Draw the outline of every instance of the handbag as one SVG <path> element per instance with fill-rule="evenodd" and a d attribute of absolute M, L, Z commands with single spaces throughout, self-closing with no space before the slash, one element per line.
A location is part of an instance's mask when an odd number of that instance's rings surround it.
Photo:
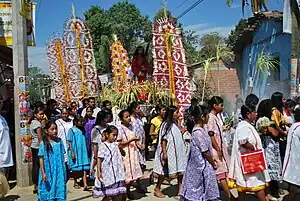
<path fill-rule="evenodd" d="M 265 170 L 266 170 L 266 165 L 264 151 L 263 149 L 258 149 L 255 146 L 256 150 L 248 152 L 242 152 L 240 158 L 241 158 L 241 162 L 242 170 L 244 175 L 259 172 Z M 253 133 L 252 131 L 251 131 L 254 136 L 256 141 L 256 145 L 257 145 L 257 141 L 256 137 Z"/>

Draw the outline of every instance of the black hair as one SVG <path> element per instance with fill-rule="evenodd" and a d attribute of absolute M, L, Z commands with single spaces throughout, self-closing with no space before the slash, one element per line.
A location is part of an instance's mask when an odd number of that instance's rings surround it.
<path fill-rule="evenodd" d="M 245 105 L 250 107 L 254 106 L 256 107 L 259 102 L 259 98 L 254 94 L 250 94 L 246 97 L 245 104 Z"/>
<path fill-rule="evenodd" d="M 213 96 L 208 102 L 210 112 L 212 110 L 214 105 L 218 105 L 224 103 L 224 101 L 221 97 L 217 96 Z"/>
<path fill-rule="evenodd" d="M 174 114 L 176 110 L 177 112 L 178 108 L 175 106 L 170 106 L 166 109 L 166 113 L 163 121 L 164 127 L 164 132 L 163 136 L 165 136 L 171 129 L 173 124 L 177 122 L 176 121 L 174 118 Z"/>
<path fill-rule="evenodd" d="M 284 105 L 286 109 L 289 108 L 294 109 L 295 105 L 296 107 L 296 102 L 291 99 L 287 99 L 285 105 Z"/>
<path fill-rule="evenodd" d="M 272 114 L 272 101 L 269 99 L 264 99 L 266 100 L 262 100 L 259 105 L 257 110 L 258 116 L 258 118 L 265 117 L 269 118 L 269 120 L 271 120 Z"/>
<path fill-rule="evenodd" d="M 109 113 L 105 110 L 100 110 L 102 111 L 99 111 L 96 118 L 95 125 L 102 125 L 105 119 Z"/>
<path fill-rule="evenodd" d="M 109 104 L 112 104 L 111 101 L 107 100 L 105 100 L 102 102 L 102 106 L 105 107 Z"/>
<path fill-rule="evenodd" d="M 57 104 L 57 101 L 53 99 L 49 99 L 47 102 L 47 107 L 49 107 L 54 104 Z"/>
<path fill-rule="evenodd" d="M 87 103 L 89 100 L 89 98 L 85 98 L 81 101 L 83 106 L 83 107 L 87 107 L 85 106 L 89 103 Z"/>
<path fill-rule="evenodd" d="M 89 100 L 94 100 L 95 102 L 96 98 L 94 97 L 89 97 Z"/>
<path fill-rule="evenodd" d="M 48 121 L 45 126 L 44 129 L 43 136 L 42 140 L 46 148 L 47 153 L 48 152 L 52 151 L 50 152 L 53 152 L 53 150 L 47 134 L 46 131 L 47 130 L 53 125 L 55 125 L 57 128 L 57 123 L 56 125 L 55 121 Z"/>
<path fill-rule="evenodd" d="M 139 56 L 139 50 L 142 49 L 143 51 L 141 56 L 145 56 L 145 50 L 143 46 L 138 46 L 135 51 L 134 53 L 134 57 Z"/>
<path fill-rule="evenodd" d="M 197 105 L 198 103 L 198 99 L 194 97 L 194 98 L 191 99 L 191 105 Z"/>
<path fill-rule="evenodd" d="M 74 101 L 70 103 L 70 107 L 74 107 L 71 105 L 76 104 L 77 107 L 77 103 Z"/>
<path fill-rule="evenodd" d="M 105 130 L 105 132 L 109 133 L 108 134 L 112 133 L 113 130 L 118 130 L 116 126 L 112 125 L 109 125 Z"/>
<path fill-rule="evenodd" d="M 192 106 L 189 108 L 189 112 L 187 116 L 186 125 L 187 123 L 187 129 L 189 133 L 192 133 L 193 129 L 195 125 L 200 119 L 202 115 L 207 115 L 209 112 L 208 107 L 207 107 L 203 105 L 195 105 L 197 106 Z"/>
<path fill-rule="evenodd" d="M 133 114 L 135 110 L 139 105 L 139 103 L 137 102 L 133 102 L 129 105 L 128 109 L 127 109 L 130 114 Z"/>
<path fill-rule="evenodd" d="M 283 94 L 280 92 L 276 92 L 272 94 L 271 99 L 272 103 L 272 107 L 274 107 L 282 113 L 283 113 L 283 109 L 284 105 L 282 100 L 283 98 Z"/>
<path fill-rule="evenodd" d="M 29 121 L 28 123 L 31 124 L 31 123 L 34 119 L 36 114 L 37 114 L 41 111 L 44 111 L 46 109 L 43 107 L 39 107 L 35 108 L 35 109 L 32 116 Z"/>
<path fill-rule="evenodd" d="M 121 113 L 118 114 L 119 119 L 122 120 L 123 120 L 124 116 L 124 115 L 127 111 L 129 114 L 129 111 L 127 110 L 123 110 L 119 112 Z"/>
<path fill-rule="evenodd" d="M 73 120 L 73 123 L 76 127 L 76 124 L 80 121 L 86 122 L 85 121 L 85 119 L 83 117 L 76 115 Z"/>
<path fill-rule="evenodd" d="M 297 107 L 294 111 L 294 117 L 296 122 L 300 122 L 300 107 Z"/>
<path fill-rule="evenodd" d="M 36 108 L 45 108 L 45 106 L 43 102 L 42 101 L 39 101 L 35 102 L 33 106 L 34 106 L 34 110 Z"/>
<path fill-rule="evenodd" d="M 243 118 L 244 119 L 248 119 L 247 114 L 250 113 L 255 112 L 256 108 L 256 104 L 255 106 L 253 102 L 253 105 L 248 105 L 250 106 L 243 105 L 241 108 L 241 114 Z"/>

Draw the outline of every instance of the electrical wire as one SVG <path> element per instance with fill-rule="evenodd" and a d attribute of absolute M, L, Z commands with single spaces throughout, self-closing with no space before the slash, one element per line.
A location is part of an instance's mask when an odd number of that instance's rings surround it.
<path fill-rule="evenodd" d="M 184 4 L 188 2 L 190 0 L 185 0 L 173 9 L 172 10 L 171 12 L 173 12 L 179 8 Z"/>
<path fill-rule="evenodd" d="M 193 9 L 198 6 L 198 5 L 204 1 L 205 0 L 199 0 L 196 2 L 191 6 L 179 15 L 177 16 L 177 20 L 181 18 L 188 13 Z"/>

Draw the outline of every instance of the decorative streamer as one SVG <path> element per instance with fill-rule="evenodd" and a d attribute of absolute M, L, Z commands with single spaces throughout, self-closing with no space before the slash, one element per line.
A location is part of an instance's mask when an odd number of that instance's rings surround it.
<path fill-rule="evenodd" d="M 169 91 L 171 95 L 173 95 L 172 99 L 179 109 L 181 124 L 183 124 L 183 120 L 185 108 L 190 105 L 191 95 L 190 82 L 187 68 L 186 63 L 185 51 L 182 44 L 182 39 L 180 30 L 176 28 L 176 22 L 172 19 L 166 17 L 157 20 L 153 26 L 153 50 L 152 50 L 154 62 L 154 67 L 153 78 L 155 82 L 159 84 L 162 89 Z"/>
<path fill-rule="evenodd" d="M 74 18 L 67 20 L 65 26 L 63 36 L 63 42 L 65 49 L 66 58 L 68 58 L 66 61 L 66 68 L 69 73 L 69 82 L 71 97 L 72 101 L 77 101 L 87 96 L 92 96 L 96 97 L 98 94 L 99 85 L 99 81 L 96 68 L 95 67 L 95 61 L 93 48 L 91 35 L 87 25 L 82 19 L 72 17 Z"/>
<path fill-rule="evenodd" d="M 56 36 L 47 44 L 47 51 L 49 66 L 52 73 L 53 85 L 55 92 L 55 98 L 61 106 L 67 104 L 73 101 L 78 101 L 87 96 L 92 96 L 96 97 L 98 94 L 98 90 L 100 85 L 95 65 L 95 61 L 92 40 L 90 32 L 86 23 L 82 20 L 73 16 L 73 18 L 66 21 L 62 38 L 60 36 Z"/>
<path fill-rule="evenodd" d="M 62 85 L 64 90 L 65 98 L 66 103 L 70 103 L 71 102 L 70 97 L 69 89 L 68 84 L 68 76 L 65 67 L 65 63 L 64 58 L 62 54 L 63 50 L 61 41 L 60 40 L 56 40 L 54 41 L 55 45 L 55 48 L 57 61 L 59 66 L 59 70 L 61 78 Z"/>
<path fill-rule="evenodd" d="M 116 36 L 114 36 L 115 40 L 115 41 L 111 46 L 111 52 L 112 68 L 114 85 L 118 88 L 124 86 L 122 85 L 130 83 L 131 79 L 129 75 L 130 69 L 129 59 L 128 56 L 127 51 L 123 46 L 121 42 L 121 41 L 118 40 Z"/>

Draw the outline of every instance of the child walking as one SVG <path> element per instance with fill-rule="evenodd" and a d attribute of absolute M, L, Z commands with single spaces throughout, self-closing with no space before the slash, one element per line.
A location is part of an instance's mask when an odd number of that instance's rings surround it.
<path fill-rule="evenodd" d="M 87 107 L 86 111 L 84 127 L 85 131 L 86 144 L 88 152 L 89 159 L 90 157 L 91 159 L 92 151 L 92 145 L 91 136 L 92 130 L 95 124 L 96 120 L 96 118 L 92 116 L 93 114 L 93 108 L 94 107 L 90 106 L 88 107 Z"/>
<path fill-rule="evenodd" d="M 187 165 L 183 179 L 183 182 L 181 192 L 181 201 L 191 201 L 202 200 L 219 201 L 219 190 L 215 173 L 215 169 L 217 169 L 217 165 L 215 163 L 211 154 L 212 144 L 209 136 L 207 132 L 204 128 L 204 126 L 208 121 L 209 112 L 208 108 L 201 106 L 192 106 L 190 110 L 190 114 L 188 120 L 187 119 L 188 130 L 191 134 L 190 153 L 187 161 Z"/>
<path fill-rule="evenodd" d="M 65 151 L 63 143 L 61 139 L 57 137 L 58 132 L 56 122 L 50 121 L 45 125 L 44 134 L 42 141 L 39 146 L 39 153 L 38 153 L 40 165 L 38 192 L 38 201 L 66 201 L 66 175 L 65 160 L 64 155 Z"/>
<path fill-rule="evenodd" d="M 100 149 L 98 153 L 97 170 L 97 177 L 100 182 L 100 186 L 94 188 L 94 196 L 99 197 L 104 197 L 103 201 L 110 201 L 114 200 L 121 201 L 122 199 L 122 195 L 126 193 L 127 191 L 125 183 L 125 177 L 123 161 L 120 149 L 120 145 L 116 141 L 118 133 L 118 129 L 114 126 L 108 126 L 104 133 L 106 133 L 106 140 L 101 144 Z"/>
<path fill-rule="evenodd" d="M 143 192 L 145 191 L 140 188 L 139 181 L 143 174 L 139 163 L 139 152 L 137 147 L 136 142 L 140 140 L 140 138 L 135 136 L 133 132 L 133 129 L 131 125 L 131 118 L 129 113 L 127 110 L 123 110 L 119 113 L 119 117 L 122 123 L 119 128 L 118 140 L 123 148 L 125 152 L 125 157 L 124 155 L 123 160 L 125 168 L 125 180 L 127 187 L 127 195 L 129 199 L 133 199 L 134 198 L 131 192 L 130 191 L 130 186 L 133 182 L 137 181 L 138 187 L 138 189 L 140 193 L 145 193 Z"/>
<path fill-rule="evenodd" d="M 90 169 L 90 163 L 89 161 L 87 149 L 85 137 L 83 133 L 84 118 L 80 117 L 75 117 L 73 121 L 74 125 L 68 132 L 68 141 L 69 145 L 68 156 L 69 157 L 68 162 L 69 167 L 72 172 L 74 180 L 74 188 L 76 189 L 80 189 L 80 187 L 78 183 L 77 184 L 77 179 L 78 179 L 83 176 L 84 191 L 88 190 L 87 177 L 87 173 Z"/>
<path fill-rule="evenodd" d="M 38 155 L 39 151 L 39 145 L 42 140 L 42 135 L 43 137 L 42 130 L 42 122 L 44 118 L 44 108 L 40 107 L 39 107 L 35 109 L 33 118 L 30 122 L 30 131 L 32 138 L 31 150 L 32 152 L 32 160 L 33 164 L 32 171 L 32 179 L 34 186 L 34 188 L 33 193 L 36 194 L 37 192 L 38 181 L 39 169 L 39 159 Z"/>

